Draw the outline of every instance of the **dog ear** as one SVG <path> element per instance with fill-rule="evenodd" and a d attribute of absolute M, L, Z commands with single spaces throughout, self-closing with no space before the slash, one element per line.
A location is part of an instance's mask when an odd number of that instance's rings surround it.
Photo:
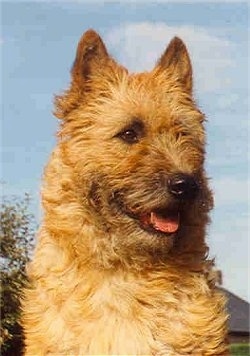
<path fill-rule="evenodd" d="M 90 29 L 84 33 L 80 40 L 78 44 L 76 56 L 73 66 L 71 70 L 72 79 L 74 83 L 79 85 L 79 86 L 83 85 L 85 81 L 89 79 L 92 73 L 94 73 L 96 68 L 104 66 L 107 61 L 109 57 L 108 53 L 104 44 L 101 38 L 94 30 Z"/>
<path fill-rule="evenodd" d="M 78 44 L 76 55 L 71 71 L 71 83 L 70 88 L 61 95 L 55 95 L 55 109 L 54 113 L 57 118 L 61 119 L 65 119 L 69 112 L 79 106 L 79 104 L 83 102 L 84 95 L 89 93 L 92 89 L 94 82 L 94 76 L 100 80 L 96 80 L 96 87 L 99 91 L 104 83 L 104 78 L 109 78 L 106 80 L 110 81 L 115 80 L 115 76 L 112 74 L 117 66 L 116 62 L 110 57 L 102 40 L 98 34 L 93 30 L 90 29 L 83 34 Z"/>
<path fill-rule="evenodd" d="M 181 84 L 186 92 L 191 94 L 192 90 L 192 67 L 189 55 L 186 47 L 182 40 L 178 37 L 174 37 L 171 41 L 167 48 L 158 62 L 158 67 L 160 70 L 164 69 L 169 68 L 171 72 Z"/>

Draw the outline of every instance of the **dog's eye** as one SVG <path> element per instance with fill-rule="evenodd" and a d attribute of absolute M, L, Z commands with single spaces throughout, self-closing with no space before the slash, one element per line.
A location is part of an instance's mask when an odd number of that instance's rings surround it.
<path fill-rule="evenodd" d="M 119 139 L 120 138 L 127 143 L 131 144 L 136 143 L 137 143 L 139 139 L 138 136 L 137 132 L 135 130 L 131 129 L 128 129 L 118 134 Z"/>
<path fill-rule="evenodd" d="M 137 132 L 136 132 L 133 130 L 127 130 L 122 132 L 118 135 L 123 141 L 125 141 L 127 143 L 134 143 L 138 142 L 138 137 Z"/>
<path fill-rule="evenodd" d="M 126 126 L 123 130 L 119 132 L 116 136 L 117 137 L 125 142 L 125 143 L 130 144 L 134 144 L 138 142 L 145 134 L 145 129 L 142 121 L 137 118 L 133 120 L 130 125 Z"/>

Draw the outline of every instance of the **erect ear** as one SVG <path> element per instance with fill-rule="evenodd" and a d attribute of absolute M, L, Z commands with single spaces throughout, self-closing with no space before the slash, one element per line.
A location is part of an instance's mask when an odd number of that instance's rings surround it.
<path fill-rule="evenodd" d="M 83 93 L 90 91 L 93 84 L 95 74 L 98 78 L 100 74 L 110 82 L 116 80 L 114 74 L 114 68 L 118 71 L 119 66 L 109 55 L 103 42 L 99 35 L 95 31 L 90 29 L 83 34 L 78 44 L 76 55 L 71 71 L 72 78 L 70 88 L 61 95 L 55 96 L 55 116 L 61 119 L 65 119 L 69 112 L 76 108 L 83 100 Z M 98 91 L 103 84 L 103 80 L 95 81 Z"/>
<path fill-rule="evenodd" d="M 84 33 L 80 40 L 78 44 L 76 56 L 71 72 L 72 76 L 73 82 L 79 85 L 83 84 L 83 82 L 87 80 L 97 67 L 102 67 L 108 59 L 109 57 L 108 53 L 104 44 L 101 38 L 94 30 L 90 29 Z"/>
<path fill-rule="evenodd" d="M 168 68 L 172 73 L 175 77 L 177 81 L 181 83 L 185 91 L 191 94 L 192 90 L 192 68 L 190 58 L 186 47 L 182 40 L 178 37 L 174 37 L 163 54 L 158 63 L 158 68 L 161 70 Z"/>

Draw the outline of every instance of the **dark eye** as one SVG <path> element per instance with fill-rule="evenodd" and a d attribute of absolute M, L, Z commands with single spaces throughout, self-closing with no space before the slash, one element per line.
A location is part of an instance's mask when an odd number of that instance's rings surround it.
<path fill-rule="evenodd" d="M 121 130 L 116 136 L 117 137 L 123 141 L 128 144 L 134 144 L 140 141 L 140 140 L 145 134 L 145 130 L 143 122 L 137 118 L 136 118 L 128 125 Z"/>
<path fill-rule="evenodd" d="M 118 134 L 117 136 L 127 143 L 131 144 L 136 143 L 139 141 L 138 135 L 136 131 L 132 129 L 128 129 Z"/>

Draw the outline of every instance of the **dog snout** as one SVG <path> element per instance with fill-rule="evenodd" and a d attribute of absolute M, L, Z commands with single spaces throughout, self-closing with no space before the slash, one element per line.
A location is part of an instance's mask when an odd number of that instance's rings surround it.
<path fill-rule="evenodd" d="M 196 179 L 191 175 L 183 173 L 178 173 L 168 178 L 167 183 L 168 190 L 171 195 L 178 199 L 194 199 L 196 196 L 198 192 L 199 188 L 199 186 Z"/>

